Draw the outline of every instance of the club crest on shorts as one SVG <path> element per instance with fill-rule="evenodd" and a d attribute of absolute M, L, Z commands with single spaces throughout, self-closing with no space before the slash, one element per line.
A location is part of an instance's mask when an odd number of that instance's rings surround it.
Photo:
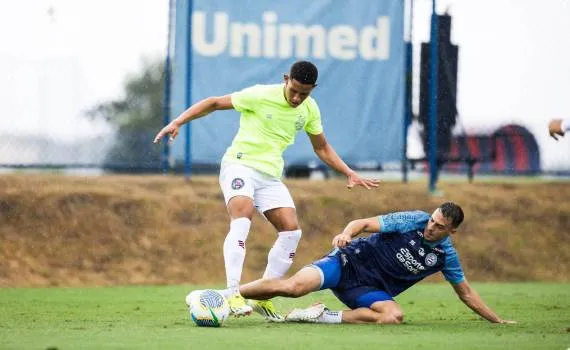
<path fill-rule="evenodd" d="M 428 253 L 425 259 L 425 264 L 430 267 L 435 265 L 437 262 L 437 255 L 433 253 Z"/>
<path fill-rule="evenodd" d="M 233 190 L 237 190 L 241 189 L 244 185 L 244 180 L 240 178 L 234 178 L 232 181 L 231 186 Z"/>

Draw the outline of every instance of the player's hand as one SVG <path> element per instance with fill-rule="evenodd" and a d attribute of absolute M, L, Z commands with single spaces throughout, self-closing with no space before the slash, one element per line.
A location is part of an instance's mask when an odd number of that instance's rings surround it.
<path fill-rule="evenodd" d="M 345 233 L 341 233 L 341 234 L 336 235 L 333 239 L 332 243 L 334 247 L 342 248 L 351 243 L 352 239 L 351 235 Z"/>
<path fill-rule="evenodd" d="M 560 119 L 554 119 L 552 120 L 551 120 L 548 127 L 550 136 L 556 140 L 558 140 L 558 136 L 563 136 L 566 134 L 565 133 L 562 129 L 562 120 Z"/>
<path fill-rule="evenodd" d="M 365 179 L 363 178 L 355 172 L 351 172 L 348 176 L 348 182 L 347 187 L 348 189 L 352 189 L 356 185 L 364 187 L 367 189 L 369 189 L 380 186 L 379 185 L 380 180 L 375 180 Z"/>
<path fill-rule="evenodd" d="M 158 133 L 154 139 L 153 143 L 160 143 L 163 138 L 169 134 L 169 138 L 168 143 L 171 144 L 179 133 L 179 126 L 172 122 L 166 126 Z"/>

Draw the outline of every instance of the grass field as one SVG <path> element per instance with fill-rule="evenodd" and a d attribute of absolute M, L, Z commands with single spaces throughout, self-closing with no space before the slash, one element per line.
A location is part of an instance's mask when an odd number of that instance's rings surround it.
<path fill-rule="evenodd" d="M 0 288 L 0 349 L 239 349 L 452 349 L 566 349 L 570 347 L 570 285 L 558 283 L 521 283 L 509 284 L 475 283 L 474 285 L 489 305 L 505 318 L 517 320 L 518 325 L 495 325 L 480 319 L 462 304 L 447 284 L 422 284 L 408 291 L 398 298 L 406 314 L 406 324 L 398 326 L 354 325 L 268 324 L 257 314 L 248 318 L 231 319 L 220 329 L 197 328 L 189 319 L 183 300 L 187 292 L 197 286 L 160 286 L 93 288 Z M 321 300 L 334 309 L 342 307 L 329 291 L 312 294 L 301 299 L 276 299 L 277 306 L 283 310 Z"/>

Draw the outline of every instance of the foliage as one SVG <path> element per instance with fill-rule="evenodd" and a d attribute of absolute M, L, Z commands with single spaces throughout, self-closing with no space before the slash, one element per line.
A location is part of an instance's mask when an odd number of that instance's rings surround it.
<path fill-rule="evenodd" d="M 91 119 L 104 120 L 115 128 L 115 141 L 106 156 L 104 166 L 110 168 L 128 168 L 133 169 L 156 168 L 160 167 L 161 147 L 152 144 L 153 135 L 163 126 L 163 98 L 164 76 L 164 64 L 159 61 L 147 61 L 143 63 L 141 71 L 128 77 L 124 85 L 124 96 L 115 100 L 104 102 L 93 107 L 86 112 L 86 116 Z"/>

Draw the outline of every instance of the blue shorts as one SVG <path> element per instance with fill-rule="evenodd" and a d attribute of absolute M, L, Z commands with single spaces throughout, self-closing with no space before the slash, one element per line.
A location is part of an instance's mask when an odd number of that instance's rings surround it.
<path fill-rule="evenodd" d="M 312 266 L 316 267 L 319 271 L 321 275 L 321 283 L 320 290 L 329 289 L 334 293 L 337 298 L 347 306 L 352 309 L 363 307 L 370 308 L 373 303 L 380 301 L 393 301 L 393 298 L 385 291 L 374 287 L 359 285 L 353 281 L 348 281 L 342 277 L 342 257 L 339 250 L 335 249 L 330 254 L 323 258 L 312 263 Z"/>

